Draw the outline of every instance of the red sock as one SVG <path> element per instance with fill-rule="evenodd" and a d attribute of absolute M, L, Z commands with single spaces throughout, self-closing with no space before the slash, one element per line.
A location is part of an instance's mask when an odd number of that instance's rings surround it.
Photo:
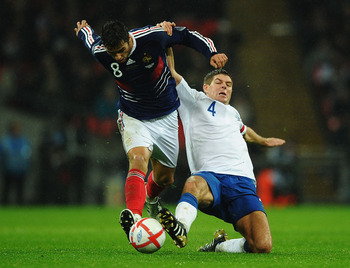
<path fill-rule="evenodd" d="M 129 170 L 126 181 L 125 187 L 125 191 L 126 205 L 127 209 L 131 210 L 134 214 L 138 214 L 142 216 L 143 207 L 145 202 L 146 194 L 145 186 L 144 181 L 145 175 L 142 171 L 135 169 L 131 169 L 133 170 Z"/>
<path fill-rule="evenodd" d="M 153 176 L 153 171 L 149 174 L 146 189 L 147 187 L 147 195 L 151 198 L 153 198 L 159 196 L 160 194 L 166 187 L 160 187 L 155 181 L 154 183 Z"/>

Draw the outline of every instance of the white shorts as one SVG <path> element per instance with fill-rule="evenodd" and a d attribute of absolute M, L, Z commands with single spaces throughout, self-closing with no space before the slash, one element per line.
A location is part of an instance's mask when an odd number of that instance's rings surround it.
<path fill-rule="evenodd" d="M 139 120 L 129 116 L 123 112 L 119 110 L 118 121 L 118 126 L 122 139 L 124 149 L 127 154 L 130 149 L 137 147 L 147 147 L 151 152 L 151 157 L 157 160 L 163 165 L 171 168 L 176 167 L 179 149 L 178 134 L 178 113 L 175 111 L 168 115 L 159 118 L 148 120 Z"/>

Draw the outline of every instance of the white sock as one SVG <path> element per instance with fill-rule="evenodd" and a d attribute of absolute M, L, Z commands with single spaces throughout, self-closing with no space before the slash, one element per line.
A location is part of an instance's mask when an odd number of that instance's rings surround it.
<path fill-rule="evenodd" d="M 134 214 L 135 222 L 141 219 L 142 217 L 142 216 L 138 214 Z"/>
<path fill-rule="evenodd" d="M 186 229 L 187 233 L 188 233 L 192 224 L 196 218 L 197 214 L 197 210 L 194 206 L 187 202 L 180 202 L 177 206 L 175 212 L 175 217 L 182 223 L 183 223 Z"/>
<path fill-rule="evenodd" d="M 241 238 L 239 239 L 231 239 L 224 242 L 218 244 L 215 249 L 216 252 L 221 252 L 238 253 L 245 253 L 244 246 L 244 244 L 246 240 L 245 238 Z"/>

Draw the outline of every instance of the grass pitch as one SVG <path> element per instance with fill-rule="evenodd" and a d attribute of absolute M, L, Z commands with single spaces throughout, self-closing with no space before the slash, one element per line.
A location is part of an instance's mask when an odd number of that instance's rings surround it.
<path fill-rule="evenodd" d="M 217 219 L 199 212 L 196 220 L 192 226 L 188 238 L 188 244 L 185 248 L 177 249 L 168 235 L 164 246 L 154 254 L 141 254 L 128 244 L 126 237 L 117 221 L 120 211 L 124 208 L 92 207 L 0 207 L 0 267 L 156 267 L 268 267 L 350 267 L 350 206 L 298 206 L 286 208 L 268 208 L 267 211 L 272 232 L 274 246 L 271 254 L 252 254 L 204 253 L 196 252 L 197 248 L 211 240 L 214 231 L 219 228 L 225 228 L 230 238 L 237 238 L 241 236 L 234 231 L 232 226 Z M 174 212 L 174 206 L 167 207 Z"/>

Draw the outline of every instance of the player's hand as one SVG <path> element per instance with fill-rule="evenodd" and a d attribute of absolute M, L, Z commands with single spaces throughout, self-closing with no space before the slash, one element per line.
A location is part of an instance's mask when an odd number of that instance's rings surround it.
<path fill-rule="evenodd" d="M 228 60 L 228 57 L 223 53 L 220 53 L 213 55 L 210 60 L 210 65 L 214 67 L 215 68 L 223 68 Z"/>
<path fill-rule="evenodd" d="M 175 28 L 176 24 L 173 22 L 164 21 L 162 22 L 157 24 L 158 27 L 162 27 L 165 32 L 170 36 L 172 36 L 172 31 L 174 26 Z"/>
<path fill-rule="evenodd" d="M 77 26 L 78 27 L 74 28 L 74 30 L 76 34 L 77 37 L 79 32 L 79 31 L 86 26 L 90 26 L 89 25 L 86 21 L 87 20 L 82 20 L 80 23 L 78 20 L 77 25 Z"/>
<path fill-rule="evenodd" d="M 285 144 L 286 141 L 282 139 L 278 138 L 266 138 L 264 142 L 265 144 L 265 146 L 269 147 L 273 147 L 280 146 L 284 144 Z"/>

